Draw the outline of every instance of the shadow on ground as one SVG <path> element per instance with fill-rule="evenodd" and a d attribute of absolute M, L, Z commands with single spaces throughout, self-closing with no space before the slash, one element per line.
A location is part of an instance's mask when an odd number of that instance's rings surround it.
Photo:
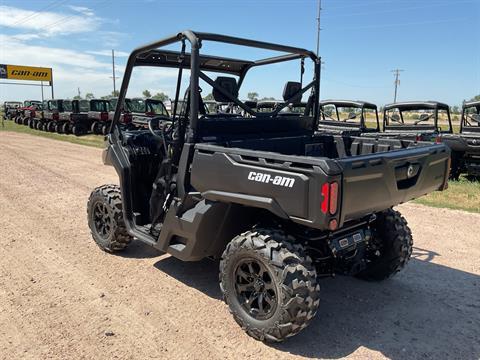
<path fill-rule="evenodd" d="M 320 281 L 322 295 L 320 307 L 316 317 L 307 329 L 284 343 L 272 346 L 280 351 L 307 357 L 336 359 L 348 356 L 361 346 L 381 353 L 391 359 L 433 358 L 438 359 L 480 359 L 480 276 L 430 262 L 440 254 L 416 248 L 407 269 L 392 279 L 379 283 L 370 283 L 347 277 L 340 277 Z M 191 287 L 195 288 L 216 299 L 220 299 L 221 295 L 218 286 L 218 262 L 207 260 L 194 263 L 185 263 L 171 257 L 166 257 L 156 262 L 155 267 Z"/>

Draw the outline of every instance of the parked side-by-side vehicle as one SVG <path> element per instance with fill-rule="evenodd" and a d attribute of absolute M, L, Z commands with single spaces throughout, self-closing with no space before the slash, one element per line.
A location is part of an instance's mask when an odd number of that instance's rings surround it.
<path fill-rule="evenodd" d="M 320 117 L 318 131 L 322 133 L 348 134 L 354 136 L 358 136 L 364 133 L 374 133 L 380 131 L 380 126 L 377 107 L 375 104 L 363 101 L 339 100 L 324 100 L 320 102 Z"/>
<path fill-rule="evenodd" d="M 112 165 L 118 174 L 120 185 L 104 185 L 92 190 L 87 207 L 88 224 L 94 240 L 102 250 L 113 252 L 125 249 L 134 238 L 184 261 L 195 261 L 208 257 L 220 260 L 220 288 L 234 318 L 249 335 L 262 341 L 281 341 L 303 330 L 315 315 L 320 304 L 318 277 L 339 273 L 372 280 L 383 280 L 403 269 L 411 256 L 413 240 L 405 219 L 391 207 L 432 192 L 445 189 L 448 181 L 450 150 L 445 144 L 384 138 L 357 137 L 346 134 L 317 133 L 320 119 L 319 97 L 320 61 L 314 52 L 295 47 L 215 34 L 185 31 L 133 51 L 128 60 L 116 110 L 103 158 L 105 164 Z M 142 66 L 175 69 L 177 74 L 173 112 L 150 117 L 146 121 L 147 128 L 127 128 L 120 126 L 119 119 L 133 69 Z M 300 73 L 285 73 L 291 80 L 284 83 L 282 100 L 270 111 L 258 112 L 239 99 L 240 86 L 254 67 L 254 76 L 271 65 L 281 66 L 287 62 L 298 62 Z M 249 54 L 268 52 L 268 56 L 260 60 L 228 58 L 221 54 L 214 56 L 202 54 L 204 48 L 219 48 L 219 43 L 254 48 Z M 209 93 L 208 86 L 216 102 L 232 103 L 243 111 L 239 113 L 206 113 L 200 93 Z M 303 112 L 281 114 L 283 108 L 303 102 L 307 103 Z M 310 74 L 303 74 L 304 62 L 312 63 Z M 179 114 L 177 106 L 182 99 L 185 105 Z M 180 51 L 171 50 L 177 44 Z"/>

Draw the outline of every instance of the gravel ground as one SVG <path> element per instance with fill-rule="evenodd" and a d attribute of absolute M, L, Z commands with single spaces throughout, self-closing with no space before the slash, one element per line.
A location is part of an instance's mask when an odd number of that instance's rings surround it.
<path fill-rule="evenodd" d="M 415 243 L 414 255 L 406 271 L 384 283 L 370 283 L 344 277 L 321 281 L 322 292 L 320 309 L 313 323 L 299 335 L 280 345 L 266 345 L 249 338 L 235 323 L 221 299 L 217 281 L 217 263 L 207 260 L 195 263 L 184 263 L 136 242 L 122 255 L 110 255 L 102 252 L 92 241 L 86 222 L 86 202 L 91 189 L 99 185 L 119 182 L 113 169 L 101 164 L 101 150 L 17 133 L 2 133 L 0 143 L 0 359 L 110 359 L 187 358 L 191 359 L 250 358 L 322 358 L 461 359 L 480 359 L 480 215 L 408 204 L 398 207 L 412 226 Z"/>

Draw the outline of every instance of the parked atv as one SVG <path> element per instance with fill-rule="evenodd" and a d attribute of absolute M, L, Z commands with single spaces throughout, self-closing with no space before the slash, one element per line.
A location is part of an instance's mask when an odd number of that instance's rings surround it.
<path fill-rule="evenodd" d="M 90 109 L 88 112 L 88 116 L 92 123 L 90 127 L 90 131 L 94 134 L 100 135 L 98 134 L 106 135 L 110 126 L 109 116 L 110 104 L 109 100 L 97 99 L 91 99 L 90 102 Z"/>
<path fill-rule="evenodd" d="M 37 129 L 48 132 L 55 132 L 57 125 L 60 121 L 60 114 L 64 112 L 63 104 L 64 100 L 62 99 L 53 99 L 46 101 L 46 105 L 43 109 L 43 119 L 38 123 Z"/>
<path fill-rule="evenodd" d="M 472 179 L 480 179 L 480 101 L 474 101 L 470 102 L 464 102 L 462 109 L 462 116 L 460 126 L 460 134 L 450 135 L 445 135 L 441 140 L 450 146 L 452 150 L 452 154 L 456 154 L 458 165 L 458 174 L 465 174 Z"/>
<path fill-rule="evenodd" d="M 42 102 L 41 101 L 33 100 L 25 100 L 22 107 L 18 108 L 17 113 L 17 115 L 14 120 L 17 124 L 24 125 L 28 125 L 28 121 L 30 120 L 32 113 L 32 111 L 34 111 L 41 106 Z"/>
<path fill-rule="evenodd" d="M 84 135 L 88 133 L 90 129 L 92 121 L 89 118 L 90 104 L 90 100 L 79 100 L 65 100 L 63 105 L 64 111 L 60 115 L 60 120 L 57 125 L 56 130 L 58 133 L 71 134 L 78 136 Z"/>
<path fill-rule="evenodd" d="M 374 133 L 380 131 L 380 127 L 377 107 L 375 104 L 362 101 L 340 100 L 325 100 L 320 102 L 320 118 L 318 131 L 321 133 L 348 134 L 354 136 L 358 136 L 364 133 Z"/>
<path fill-rule="evenodd" d="M 22 106 L 22 102 L 12 101 L 5 101 L 3 105 L 3 118 L 6 120 L 12 120 L 16 117 L 18 109 Z"/>
<path fill-rule="evenodd" d="M 320 120 L 319 95 L 320 60 L 311 50 L 221 35 L 183 31 L 177 35 L 134 50 L 128 60 L 113 123 L 103 155 L 104 163 L 114 167 L 120 179 L 120 185 L 104 185 L 93 190 L 88 201 L 87 218 L 94 241 L 106 252 L 122 251 L 135 238 L 183 261 L 195 261 L 208 257 L 219 260 L 220 288 L 234 318 L 249 335 L 262 341 L 281 341 L 300 332 L 314 318 L 320 303 L 319 277 L 339 273 L 377 281 L 388 278 L 404 268 L 412 253 L 412 234 L 405 219 L 391 207 L 447 187 L 450 151 L 445 144 L 315 133 Z M 181 91 L 177 87 L 172 114 L 148 118 L 146 128 L 127 130 L 119 126 L 121 104 L 125 98 L 133 67 L 177 68 L 177 85 L 189 84 L 184 97 L 185 107 L 177 114 Z M 312 78 L 305 84 L 291 80 L 284 86 L 283 99 L 273 111 L 258 113 L 238 99 L 239 87 L 253 66 L 256 70 L 254 77 L 267 66 L 287 61 L 311 62 Z M 255 48 L 254 54 L 262 50 L 277 51 L 283 55 L 252 61 L 200 54 L 200 49 L 209 48 L 211 42 Z M 211 87 L 215 101 L 233 103 L 250 115 L 206 114 L 201 96 L 200 79 Z M 305 93 L 312 111 L 281 116 L 280 112 L 291 104 L 300 104 Z M 162 49 L 173 44 L 181 45 L 180 52 Z M 300 74 L 291 74 L 292 78 L 301 78 Z"/>

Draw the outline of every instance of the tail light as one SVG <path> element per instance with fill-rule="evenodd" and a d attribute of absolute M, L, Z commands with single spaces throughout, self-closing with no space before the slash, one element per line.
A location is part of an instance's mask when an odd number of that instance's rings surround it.
<path fill-rule="evenodd" d="M 442 139 L 440 135 L 437 135 L 435 139 L 435 143 L 436 143 L 438 144 L 442 142 Z"/>
<path fill-rule="evenodd" d="M 327 214 L 333 215 L 337 213 L 338 207 L 338 203 L 339 187 L 337 182 L 333 182 L 331 183 L 323 183 L 321 190 L 322 198 L 321 209 L 322 213 Z"/>
<path fill-rule="evenodd" d="M 422 140 L 422 139 L 421 135 L 416 135 L 415 141 L 417 141 L 417 142 Z"/>
<path fill-rule="evenodd" d="M 124 124 L 128 124 L 132 122 L 132 115 L 129 113 L 124 113 L 123 116 L 123 122 Z"/>
<path fill-rule="evenodd" d="M 59 114 L 57 113 L 53 113 L 52 115 L 52 119 L 55 120 L 59 120 Z"/>
<path fill-rule="evenodd" d="M 100 120 L 103 121 L 108 121 L 108 113 L 106 112 L 101 112 L 100 116 Z"/>

